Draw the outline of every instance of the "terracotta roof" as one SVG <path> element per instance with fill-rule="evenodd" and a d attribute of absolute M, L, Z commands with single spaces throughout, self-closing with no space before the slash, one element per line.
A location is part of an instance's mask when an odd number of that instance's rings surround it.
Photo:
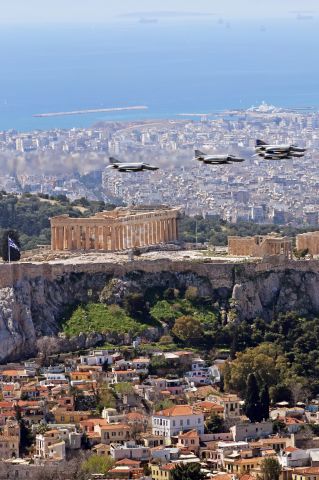
<path fill-rule="evenodd" d="M 300 449 L 290 446 L 288 446 L 284 451 L 289 453 L 292 452 L 297 451 Z"/>
<path fill-rule="evenodd" d="M 141 463 L 142 462 L 131 459 L 123 459 L 116 462 L 115 465 L 120 465 L 135 466 L 139 466 Z"/>
<path fill-rule="evenodd" d="M 180 416 L 186 416 L 200 413 L 196 411 L 195 410 L 192 406 L 186 405 L 175 405 L 173 407 L 156 412 L 156 414 L 155 415 L 171 417 Z"/>
<path fill-rule="evenodd" d="M 101 429 L 106 430 L 130 430 L 130 427 L 124 424 L 117 423 L 119 424 L 114 423 L 113 424 L 109 424 L 100 426 Z"/>
<path fill-rule="evenodd" d="M 242 475 L 240 478 L 239 476 L 239 480 L 255 480 L 255 477 L 253 477 L 249 474 L 246 474 Z"/>
<path fill-rule="evenodd" d="M 146 418 L 145 415 L 142 414 L 138 412 L 131 412 L 125 415 L 125 417 L 126 419 L 131 420 L 144 420 Z"/>
<path fill-rule="evenodd" d="M 293 469 L 293 473 L 304 474 L 306 475 L 311 474 L 319 474 L 319 467 L 299 467 L 301 468 L 297 468 Z"/>
<path fill-rule="evenodd" d="M 174 464 L 165 464 L 167 465 L 163 465 L 159 468 L 161 468 L 161 470 L 172 470 L 177 466 Z"/>
<path fill-rule="evenodd" d="M 233 480 L 233 475 L 224 473 L 220 473 L 213 477 L 213 480 Z"/>
<path fill-rule="evenodd" d="M 179 436 L 179 437 L 186 438 L 198 438 L 199 436 L 197 431 L 195 430 L 189 430 L 191 431 L 181 433 Z"/>

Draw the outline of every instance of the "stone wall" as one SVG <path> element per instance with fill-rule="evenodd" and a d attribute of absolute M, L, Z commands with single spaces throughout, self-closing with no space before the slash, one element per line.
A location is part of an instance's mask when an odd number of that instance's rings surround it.
<path fill-rule="evenodd" d="M 308 249 L 309 253 L 312 255 L 318 255 L 319 253 L 319 232 L 318 231 L 314 232 L 309 232 L 301 234 L 296 235 L 296 248 L 300 251 Z"/>

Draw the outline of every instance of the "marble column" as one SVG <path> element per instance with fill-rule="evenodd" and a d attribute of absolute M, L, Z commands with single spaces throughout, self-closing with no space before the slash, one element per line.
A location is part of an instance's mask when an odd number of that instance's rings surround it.
<path fill-rule="evenodd" d="M 111 227 L 111 250 L 114 251 L 116 250 L 116 232 L 115 227 L 113 224 Z"/>
<path fill-rule="evenodd" d="M 91 231 L 90 226 L 86 226 L 85 229 L 85 250 L 90 250 L 91 246 L 90 235 L 91 237 Z"/>
<path fill-rule="evenodd" d="M 52 227 L 51 230 L 51 250 L 55 250 L 56 248 L 56 227 Z"/>
<path fill-rule="evenodd" d="M 178 238 L 177 224 L 177 220 L 175 217 L 173 220 L 173 236 L 174 240 L 177 240 Z"/>

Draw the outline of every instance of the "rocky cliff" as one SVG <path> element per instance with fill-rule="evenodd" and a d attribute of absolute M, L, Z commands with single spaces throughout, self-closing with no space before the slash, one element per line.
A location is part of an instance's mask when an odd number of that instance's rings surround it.
<path fill-rule="evenodd" d="M 251 319 L 258 316 L 268 320 L 278 312 L 294 310 L 306 315 L 319 313 L 319 261 L 291 262 L 276 266 L 259 263 L 210 263 L 206 261 L 183 260 L 173 261 L 164 258 L 159 260 L 141 260 L 118 263 L 113 262 L 45 263 L 22 263 L 0 266 L 0 362 L 21 358 L 36 353 L 36 339 L 42 336 L 56 335 L 59 331 L 61 319 L 75 304 L 102 300 L 110 303 L 121 302 L 127 292 L 136 291 L 144 292 L 153 287 L 174 287 L 180 289 L 196 285 L 201 295 L 208 296 L 223 309 L 236 308 L 238 317 L 242 319 Z M 80 346 L 91 345 L 86 339 L 81 339 Z"/>

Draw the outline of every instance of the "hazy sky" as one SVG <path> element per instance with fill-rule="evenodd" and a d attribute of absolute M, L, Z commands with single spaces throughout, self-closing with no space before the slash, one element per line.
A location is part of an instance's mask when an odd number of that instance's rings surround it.
<path fill-rule="evenodd" d="M 189 0 L 120 0 L 116 1 L 110 0 L 1 0 L 0 23 L 21 23 L 28 24 L 54 22 L 62 23 L 69 22 L 75 23 L 86 22 L 107 22 L 115 20 L 118 15 L 135 12 L 152 12 L 168 10 L 172 11 L 205 13 L 210 12 L 222 16 L 242 18 L 257 18 L 261 19 L 294 15 L 290 11 L 298 11 L 315 13 L 319 11 L 318 0 Z"/>

